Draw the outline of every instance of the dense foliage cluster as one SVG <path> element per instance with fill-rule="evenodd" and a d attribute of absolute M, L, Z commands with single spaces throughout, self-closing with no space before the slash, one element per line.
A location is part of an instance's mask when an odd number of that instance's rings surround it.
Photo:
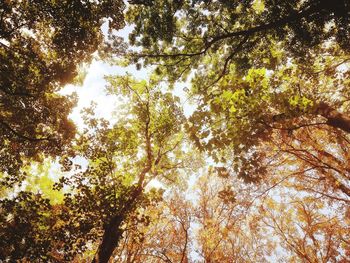
<path fill-rule="evenodd" d="M 350 262 L 350 3 L 346 0 L 233 0 L 132 0 L 125 7 L 122 1 L 103 0 L 99 1 L 14 1 L 8 0 L 0 3 L 0 253 L 0 261 L 13 262 L 246 262 Z M 85 125 L 79 133 L 68 116 L 77 99 L 74 95 L 62 96 L 58 92 L 66 83 L 79 83 L 79 67 L 99 54 L 100 59 L 153 70 L 146 81 L 129 76 L 105 76 L 107 93 L 118 98 L 120 103 L 113 121 L 95 117 L 94 104 L 82 112 Z M 129 48 L 122 44 L 116 33 L 126 22 L 130 25 Z M 187 98 L 174 96 L 173 88 L 185 81 Z M 184 113 L 184 104 L 195 108 L 191 114 Z M 101 25 L 110 27 L 103 37 Z"/>
<path fill-rule="evenodd" d="M 110 29 L 119 29 L 124 25 L 123 16 L 124 5 L 122 1 L 56 1 L 51 0 L 41 1 L 14 1 L 10 0 L 0 2 L 0 119 L 1 171 L 7 173 L 13 177 L 6 181 L 13 181 L 18 174 L 19 168 L 24 162 L 22 157 L 37 158 L 41 154 L 58 155 L 74 136 L 75 130 L 74 124 L 67 117 L 75 103 L 75 97 L 61 97 L 57 92 L 61 87 L 76 80 L 78 75 L 78 68 L 81 63 L 90 61 L 94 52 L 104 47 L 101 26 L 104 20 L 108 19 Z"/>

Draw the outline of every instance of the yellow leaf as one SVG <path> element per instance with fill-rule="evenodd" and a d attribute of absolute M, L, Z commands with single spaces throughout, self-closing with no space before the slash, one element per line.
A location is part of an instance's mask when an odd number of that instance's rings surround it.
<path fill-rule="evenodd" d="M 259 14 L 263 12 L 265 8 L 265 5 L 264 0 L 254 0 L 252 4 L 252 7 L 257 14 Z"/>

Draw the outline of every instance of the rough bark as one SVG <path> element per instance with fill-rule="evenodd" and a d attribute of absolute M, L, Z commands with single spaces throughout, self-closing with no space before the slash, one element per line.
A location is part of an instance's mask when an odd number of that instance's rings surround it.
<path fill-rule="evenodd" d="M 322 102 L 317 105 L 316 110 L 316 114 L 321 116 L 327 119 L 327 124 L 333 127 L 338 128 L 348 133 L 350 133 L 350 117 L 338 111 L 325 102 Z"/>
<path fill-rule="evenodd" d="M 338 185 L 338 189 L 339 189 L 345 194 L 349 197 L 350 197 L 350 189 L 348 187 L 341 183 L 337 183 L 340 185 Z"/>
<path fill-rule="evenodd" d="M 108 263 L 108 262 L 114 251 L 117 247 L 123 235 L 123 231 L 120 227 L 129 214 L 131 212 L 132 212 L 139 197 L 142 194 L 143 188 L 140 186 L 135 189 L 135 190 L 131 198 L 120 212 L 110 220 L 108 224 L 104 228 L 104 233 L 101 242 L 92 262 L 93 263 Z"/>
<path fill-rule="evenodd" d="M 121 215 L 118 216 L 114 217 L 108 225 L 104 228 L 104 232 L 103 236 L 102 241 L 94 258 L 92 262 L 93 263 L 107 263 L 112 255 L 114 250 L 117 246 L 119 242 L 119 241 L 122 237 L 123 232 L 120 228 L 121 225 L 125 218 Z"/>
<path fill-rule="evenodd" d="M 122 224 L 127 217 L 133 210 L 136 206 L 137 200 L 143 192 L 145 186 L 144 182 L 146 174 L 151 170 L 152 166 L 153 157 L 151 145 L 151 136 L 149 130 L 150 121 L 149 100 L 146 103 L 146 109 L 148 114 L 145 123 L 145 138 L 147 162 L 145 166 L 142 170 L 138 176 L 139 180 L 138 181 L 135 189 L 129 199 L 125 204 L 123 208 L 114 216 L 104 228 L 104 233 L 101 242 L 92 262 L 93 263 L 108 263 L 108 262 L 114 251 L 117 247 L 121 239 L 124 231 L 120 228 Z M 160 159 L 155 162 L 155 166 L 160 160 Z M 141 99 L 140 98 L 140 102 L 143 103 Z"/>

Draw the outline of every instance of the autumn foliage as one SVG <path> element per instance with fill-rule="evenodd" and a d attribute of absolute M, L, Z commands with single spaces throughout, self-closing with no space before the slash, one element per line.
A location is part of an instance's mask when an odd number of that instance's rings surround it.
<path fill-rule="evenodd" d="M 181 263 L 256 262 L 350 262 L 350 2 L 346 0 L 219 0 L 167 0 L 93 1 L 73 0 L 17 1 L 5 0 L 0 5 L 0 262 L 155 262 Z M 109 74 L 104 77 L 105 89 L 99 91 L 119 101 L 110 119 L 99 116 L 94 103 L 81 112 L 82 124 L 75 123 L 69 116 L 79 100 L 78 94 L 64 95 L 60 92 L 66 84 L 83 85 L 85 67 L 93 61 L 125 66 L 149 73 L 146 79 L 139 79 L 137 74 Z M 127 37 L 122 41 L 118 31 L 126 25 Z"/>

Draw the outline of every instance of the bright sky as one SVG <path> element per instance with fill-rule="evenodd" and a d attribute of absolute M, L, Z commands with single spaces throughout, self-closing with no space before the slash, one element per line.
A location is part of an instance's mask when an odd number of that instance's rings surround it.
<path fill-rule="evenodd" d="M 78 94 L 79 99 L 77 105 L 70 116 L 80 129 L 83 127 L 83 121 L 80 113 L 83 108 L 90 106 L 91 102 L 97 103 L 95 112 L 98 117 L 103 117 L 113 122 L 113 114 L 118 104 L 117 96 L 107 95 L 105 91 L 106 82 L 103 76 L 110 75 L 121 75 L 130 74 L 137 79 L 148 79 L 149 74 L 151 73 L 151 69 L 146 70 L 146 69 L 137 70 L 135 66 L 123 67 L 113 65 L 97 60 L 93 60 L 91 64 L 88 67 L 86 76 L 82 86 L 67 85 L 60 93 L 66 95 L 75 92 Z M 193 112 L 195 106 L 191 106 L 187 101 L 184 90 L 186 83 L 176 85 L 173 91 L 174 95 L 179 96 L 184 108 L 185 115 L 188 116 Z M 127 41 L 129 32 L 131 31 L 131 27 L 127 27 L 115 33 L 119 36 L 122 37 Z M 102 30 L 106 35 L 107 31 L 106 23 L 102 26 Z"/>
<path fill-rule="evenodd" d="M 107 95 L 105 91 L 106 82 L 103 76 L 110 75 L 121 75 L 130 74 L 138 79 L 148 79 L 151 69 L 145 70 L 147 69 L 136 70 L 136 66 L 122 67 L 108 64 L 102 61 L 94 60 L 88 67 L 86 76 L 82 86 L 67 85 L 60 93 L 63 94 L 70 94 L 73 92 L 77 92 L 79 99 L 77 105 L 70 116 L 80 130 L 83 128 L 83 121 L 81 117 L 81 110 L 86 107 L 90 106 L 92 102 L 96 103 L 96 109 L 95 113 L 98 117 L 102 117 L 112 122 L 114 114 L 119 102 L 117 96 Z M 179 96 L 184 108 L 184 112 L 187 117 L 192 113 L 195 107 L 188 103 L 184 89 L 189 83 L 176 84 L 173 94 Z M 189 178 L 188 182 L 189 186 L 189 190 L 186 195 L 186 199 L 196 202 L 196 197 L 192 188 L 196 181 L 198 175 L 192 174 Z M 130 26 L 116 33 L 123 38 L 126 42 L 128 34 L 131 30 Z M 161 187 L 162 185 L 159 181 L 154 180 L 148 185 L 152 187 Z M 192 260 L 200 258 L 192 248 L 191 253 Z M 213 161 L 208 158 L 207 161 L 207 165 L 214 165 Z M 194 223 L 191 227 L 191 231 L 195 231 L 197 227 Z M 277 252 L 281 254 L 284 251 L 278 248 Z M 106 24 L 102 28 L 106 34 Z M 81 163 L 84 163 L 84 160 L 77 160 Z M 274 260 L 274 255 L 269 259 Z"/>
<path fill-rule="evenodd" d="M 83 120 L 81 116 L 81 111 L 85 108 L 90 106 L 92 102 L 96 103 L 96 108 L 95 113 L 97 117 L 102 117 L 108 120 L 112 123 L 116 120 L 117 114 L 116 110 L 119 103 L 118 97 L 116 96 L 106 94 L 105 89 L 107 83 L 103 77 L 107 75 L 120 75 L 131 74 L 135 79 L 147 79 L 153 69 L 145 69 L 137 70 L 135 66 L 123 67 L 109 64 L 99 60 L 93 60 L 86 70 L 87 73 L 82 86 L 68 85 L 59 92 L 62 94 L 67 95 L 76 92 L 78 96 L 78 102 L 72 113 L 70 114 L 70 118 L 77 124 L 78 129 L 82 130 L 84 126 Z M 175 89 L 171 92 L 180 98 L 186 117 L 190 116 L 194 110 L 194 106 L 188 103 L 184 89 L 187 83 L 175 84 Z M 124 29 L 114 33 L 123 38 L 126 42 L 132 27 L 125 27 Z M 154 179 L 149 185 L 149 187 L 161 187 L 161 183 Z M 189 179 L 189 184 L 192 185 L 195 183 L 196 175 L 191 175 Z M 102 30 L 106 35 L 107 31 L 106 23 L 102 26 Z M 80 160 L 79 163 L 86 165 L 84 160 Z"/>
<path fill-rule="evenodd" d="M 88 66 L 87 73 L 82 86 L 67 85 L 60 93 L 67 95 L 76 92 L 78 96 L 78 102 L 70 116 L 80 130 L 84 127 L 83 120 L 81 116 L 82 109 L 90 106 L 92 102 L 96 103 L 96 108 L 95 113 L 97 117 L 102 117 L 112 122 L 114 114 L 119 102 L 117 96 L 107 95 L 105 91 L 106 82 L 103 76 L 110 75 L 121 75 L 130 74 L 137 79 L 148 79 L 151 69 L 146 70 L 146 69 L 137 70 L 135 66 L 123 67 L 108 64 L 102 61 L 93 60 L 91 64 Z M 189 104 L 184 89 L 189 83 L 181 83 L 175 85 L 175 89 L 172 91 L 174 95 L 178 96 L 183 106 L 185 116 L 187 117 L 191 115 L 195 108 L 195 106 Z M 192 188 L 196 181 L 198 175 L 193 174 L 188 178 L 189 189 L 186 198 L 195 202 L 196 198 Z M 130 26 L 118 32 L 117 35 L 123 37 L 126 42 L 128 34 L 131 30 Z M 152 180 L 148 185 L 148 187 L 162 187 L 163 185 L 157 180 Z M 194 259 L 198 259 L 198 255 L 193 251 L 191 251 L 191 257 Z M 86 165 L 86 161 L 82 160 L 77 161 L 84 166 Z M 101 28 L 106 34 L 106 24 Z M 190 229 L 194 230 L 193 225 Z"/>

